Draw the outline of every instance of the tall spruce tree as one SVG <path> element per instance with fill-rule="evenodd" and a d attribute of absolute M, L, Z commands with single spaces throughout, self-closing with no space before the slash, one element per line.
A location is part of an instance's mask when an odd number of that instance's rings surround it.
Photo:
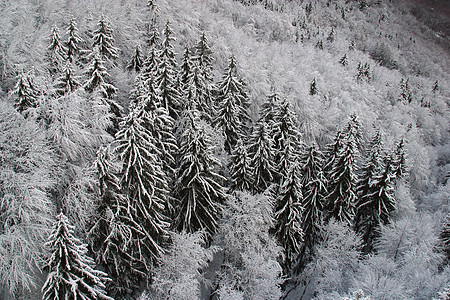
<path fill-rule="evenodd" d="M 79 81 L 79 77 L 75 75 L 75 72 L 70 62 L 68 62 L 65 67 L 62 74 L 57 80 L 55 87 L 56 89 L 56 93 L 59 95 L 63 95 L 68 93 L 73 92 L 81 85 Z"/>
<path fill-rule="evenodd" d="M 167 178 L 162 170 L 161 161 L 158 156 L 160 152 L 156 145 L 156 141 L 152 134 L 145 126 L 147 122 L 145 115 L 137 108 L 132 110 L 129 114 L 121 123 L 121 129 L 116 135 L 117 152 L 123 164 L 122 170 L 121 185 L 122 190 L 127 196 L 126 202 L 120 204 L 117 212 L 114 231 L 121 233 L 111 237 L 120 240 L 110 245 L 121 258 L 119 263 L 111 262 L 116 266 L 112 271 L 112 275 L 121 289 L 117 290 L 117 294 L 121 295 L 129 293 L 140 284 L 141 279 L 149 279 L 151 266 L 158 261 L 159 257 L 164 253 L 164 244 L 168 236 L 169 223 L 165 212 L 168 199 Z M 112 255 L 113 260 L 118 256 Z M 118 243 L 120 248 L 115 248 Z"/>
<path fill-rule="evenodd" d="M 66 58 L 66 54 L 67 50 L 61 41 L 58 28 L 55 24 L 51 29 L 51 33 L 49 39 L 50 41 L 48 47 L 47 47 L 49 63 L 49 70 L 51 74 L 58 72 L 61 68 Z"/>
<path fill-rule="evenodd" d="M 302 218 L 303 207 L 301 205 L 303 201 L 301 178 L 301 169 L 299 161 L 295 161 L 290 164 L 285 176 L 282 180 L 276 200 L 275 213 L 274 217 L 275 221 L 275 232 L 278 239 L 285 251 L 285 268 L 288 269 L 293 261 L 300 252 L 302 241 L 303 243 Z"/>
<path fill-rule="evenodd" d="M 273 141 L 270 135 L 270 131 L 265 123 L 260 120 L 255 125 L 254 130 L 249 139 L 248 151 L 250 160 L 250 164 L 254 169 L 253 178 L 254 192 L 262 192 L 266 189 L 273 183 L 275 170 Z"/>
<path fill-rule="evenodd" d="M 396 148 L 392 154 L 390 159 L 392 164 L 393 174 L 397 180 L 398 180 L 406 175 L 407 170 L 406 153 L 404 147 L 404 139 L 402 139 L 397 143 Z"/>
<path fill-rule="evenodd" d="M 67 217 L 61 211 L 57 218 L 47 244 L 50 249 L 52 254 L 48 262 L 49 273 L 42 289 L 44 300 L 63 299 L 72 299 L 95 300 L 99 299 L 112 300 L 104 291 L 106 282 L 110 280 L 104 272 L 98 270 L 94 270 L 94 260 L 87 255 L 87 250 L 86 245 L 81 243 L 74 235 L 74 226 L 70 225 Z"/>
<path fill-rule="evenodd" d="M 141 50 L 139 45 L 137 45 L 135 49 L 135 51 L 129 62 L 127 66 L 127 69 L 130 71 L 140 72 L 141 69 L 143 65 L 143 63 L 141 55 Z"/>
<path fill-rule="evenodd" d="M 93 33 L 93 45 L 92 43 L 93 48 L 98 48 L 99 53 L 102 58 L 114 59 L 118 57 L 118 48 L 114 47 L 114 43 L 113 30 L 108 20 L 102 15 L 99 20 L 97 24 L 97 29 Z"/>
<path fill-rule="evenodd" d="M 209 234 L 213 234 L 217 229 L 219 217 L 221 213 L 222 205 L 225 200 L 225 193 L 222 183 L 225 179 L 214 171 L 216 167 L 220 166 L 220 162 L 213 156 L 212 152 L 213 148 L 210 140 L 200 122 L 199 113 L 194 108 L 184 110 L 183 122 L 184 126 L 178 155 L 179 165 L 176 173 L 175 196 L 178 201 L 176 208 L 175 222 L 176 228 L 180 231 L 194 232 L 200 230 L 204 230 Z"/>
<path fill-rule="evenodd" d="M 351 117 L 343 133 L 342 145 L 337 153 L 332 153 L 335 157 L 334 162 L 329 173 L 328 190 L 328 194 L 326 198 L 327 220 L 333 217 L 337 220 L 345 222 L 349 222 L 353 219 L 356 196 L 356 157 L 358 154 L 358 146 L 360 143 L 359 123 L 356 116 L 351 116 Z"/>
<path fill-rule="evenodd" d="M 180 76 L 180 88 L 183 95 L 186 90 L 189 82 L 189 78 L 192 71 L 192 64 L 193 66 L 192 56 L 191 52 L 188 46 L 186 46 L 183 55 L 182 63 L 180 67 L 181 69 Z"/>
<path fill-rule="evenodd" d="M 80 48 L 79 44 L 83 42 L 82 38 L 78 35 L 78 30 L 75 18 L 72 17 L 68 26 L 67 31 L 68 39 L 66 45 L 67 50 L 66 55 L 69 62 L 73 63 L 76 56 L 80 54 Z"/>
<path fill-rule="evenodd" d="M 37 106 L 38 90 L 34 83 L 33 78 L 31 72 L 26 73 L 20 72 L 17 78 L 17 82 L 11 94 L 14 100 L 14 105 L 18 112 L 23 113 L 28 109 Z"/>
<path fill-rule="evenodd" d="M 274 129 L 273 134 L 275 153 L 275 157 L 274 157 L 277 169 L 278 178 L 286 176 L 289 169 L 289 165 L 299 157 L 303 146 L 301 142 L 301 135 L 296 124 L 296 115 L 292 110 L 288 100 L 284 99 L 277 107 L 278 111 L 276 113 L 273 125 Z"/>
<path fill-rule="evenodd" d="M 440 237 L 442 244 L 442 246 L 443 250 L 446 255 L 447 264 L 450 260 L 450 214 L 447 214 L 443 227 L 440 233 Z"/>
<path fill-rule="evenodd" d="M 156 24 L 154 17 L 151 21 L 151 23 L 147 23 L 146 26 L 146 33 L 145 31 L 144 36 L 145 42 L 147 47 L 151 49 L 152 47 L 156 47 L 158 44 L 160 40 L 160 37 Z"/>
<path fill-rule="evenodd" d="M 254 173 L 253 167 L 251 166 L 247 146 L 243 144 L 241 138 L 237 143 L 231 154 L 230 173 L 230 191 L 247 191 L 249 192 L 253 190 L 253 179 L 252 177 Z"/>
<path fill-rule="evenodd" d="M 320 236 L 320 230 L 323 217 L 323 213 L 325 201 L 327 181 L 323 169 L 324 155 L 313 145 L 308 148 L 303 155 L 302 160 L 304 162 L 303 169 L 302 183 L 303 187 L 303 200 L 302 205 L 303 209 L 302 220 L 302 227 L 304 234 L 304 246 L 301 253 L 304 254 L 306 249 L 311 253 Z"/>
<path fill-rule="evenodd" d="M 177 77 L 176 79 L 177 66 L 174 49 L 172 43 L 176 40 L 172 33 L 174 33 L 168 20 L 163 31 L 162 49 L 159 53 L 159 63 L 157 71 L 156 83 L 161 93 L 162 101 L 162 105 L 174 119 L 178 117 L 180 106 L 180 95 L 177 86 Z"/>
<path fill-rule="evenodd" d="M 194 46 L 194 54 L 191 60 L 198 65 L 202 76 L 207 83 L 209 88 L 212 88 L 213 79 L 212 70 L 212 52 L 208 43 L 205 33 L 202 33 L 199 40 Z"/>
<path fill-rule="evenodd" d="M 215 123 L 219 128 L 221 128 L 225 138 L 225 150 L 229 153 L 231 153 L 238 140 L 244 138 L 249 132 L 249 127 L 251 120 L 249 114 L 249 98 L 245 89 L 245 86 L 241 79 L 238 77 L 235 57 L 231 56 L 229 60 L 229 64 L 225 71 L 221 82 L 218 83 L 218 105 Z"/>

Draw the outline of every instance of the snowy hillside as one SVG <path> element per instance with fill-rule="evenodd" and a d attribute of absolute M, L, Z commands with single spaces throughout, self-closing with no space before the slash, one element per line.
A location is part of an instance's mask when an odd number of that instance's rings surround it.
<path fill-rule="evenodd" d="M 450 148 L 449 133 L 450 66 L 449 13 L 445 1 L 205 0 L 23 1 L 13 0 L 0 4 L 0 278 L 2 299 L 57 299 L 57 295 L 86 299 L 339 299 L 446 299 L 450 294 L 449 201 Z"/>

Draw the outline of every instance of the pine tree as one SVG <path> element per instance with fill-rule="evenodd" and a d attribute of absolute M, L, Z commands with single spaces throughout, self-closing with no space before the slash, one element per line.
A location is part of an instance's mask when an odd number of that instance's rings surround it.
<path fill-rule="evenodd" d="M 249 141 L 248 150 L 250 160 L 250 164 L 254 169 L 253 182 L 255 192 L 262 192 L 270 186 L 274 179 L 274 175 L 276 167 L 274 161 L 274 156 L 273 141 L 270 135 L 270 131 L 267 129 L 267 125 L 260 120 L 257 123 L 251 136 Z"/>
<path fill-rule="evenodd" d="M 364 243 L 364 252 L 369 254 L 373 249 L 373 241 L 376 236 L 376 231 L 380 223 L 386 225 L 389 221 L 389 215 L 395 208 L 395 202 L 393 198 L 392 187 L 392 180 L 394 177 L 390 160 L 383 164 L 381 136 L 379 130 L 373 138 L 370 145 L 371 149 L 366 164 L 362 170 L 362 175 L 358 183 L 357 190 L 358 200 L 356 204 L 355 229 L 362 236 Z"/>
<path fill-rule="evenodd" d="M 316 95 L 318 92 L 316 80 L 314 77 L 313 80 L 310 85 L 310 90 L 309 94 L 312 96 Z"/>
<path fill-rule="evenodd" d="M 278 195 L 276 199 L 275 216 L 275 229 L 276 235 L 280 243 L 283 247 L 285 251 L 285 267 L 289 268 L 290 263 L 300 254 L 301 244 L 303 242 L 302 219 L 302 214 L 303 208 L 301 204 L 303 200 L 301 180 L 301 168 L 299 162 L 296 161 L 291 163 L 286 173 L 286 177 L 283 178 L 280 186 Z"/>
<path fill-rule="evenodd" d="M 329 173 L 328 192 L 326 199 L 327 219 L 334 217 L 336 220 L 350 222 L 353 218 L 356 195 L 356 164 L 355 160 L 358 153 L 358 147 L 360 134 L 359 131 L 359 123 L 356 116 L 352 116 L 343 134 L 343 143 L 338 152 L 334 154 L 335 156 L 334 162 Z"/>
<path fill-rule="evenodd" d="M 394 177 L 395 175 L 396 180 L 399 180 L 406 175 L 407 170 L 406 153 L 404 147 L 404 139 L 401 139 L 397 145 L 396 144 L 396 148 L 394 151 L 391 155 L 390 159 L 392 164 L 393 174 Z"/>
<path fill-rule="evenodd" d="M 409 87 L 409 79 L 406 79 L 402 78 L 400 84 L 400 92 L 399 101 L 403 102 L 404 103 L 411 103 L 412 101 L 412 94 Z"/>
<path fill-rule="evenodd" d="M 53 74 L 60 70 L 62 65 L 65 60 L 66 53 L 67 51 L 62 43 L 59 34 L 59 29 L 55 24 L 52 28 L 50 37 L 49 38 L 50 42 L 47 48 L 50 65 L 50 69 L 49 71 Z"/>
<path fill-rule="evenodd" d="M 127 68 L 129 71 L 133 71 L 133 70 L 138 73 L 141 69 L 143 64 L 141 55 L 141 51 L 139 45 L 137 45 L 135 49 L 134 55 L 132 57 L 129 63 L 128 62 Z"/>
<path fill-rule="evenodd" d="M 86 245 L 81 243 L 73 234 L 74 226 L 70 225 L 67 217 L 61 212 L 58 216 L 47 244 L 52 253 L 48 263 L 49 273 L 42 289 L 44 300 L 63 299 L 107 299 L 112 300 L 112 298 L 107 296 L 104 290 L 106 282 L 110 280 L 104 272 L 93 269 L 94 265 L 93 259 L 88 256 Z"/>
<path fill-rule="evenodd" d="M 83 42 L 82 38 L 78 35 L 78 30 L 75 18 L 71 18 L 70 23 L 67 29 L 68 40 L 66 45 L 67 49 L 66 55 L 69 62 L 73 62 L 74 59 L 80 52 L 79 44 Z"/>
<path fill-rule="evenodd" d="M 141 279 L 148 279 L 150 275 L 149 271 L 152 265 L 156 263 L 164 252 L 164 244 L 168 236 L 168 220 L 165 214 L 168 199 L 167 178 L 162 170 L 161 161 L 158 156 L 160 152 L 156 145 L 156 141 L 151 132 L 145 128 L 144 124 L 148 122 L 143 114 L 134 108 L 121 123 L 120 131 L 116 135 L 116 146 L 115 150 L 123 164 L 121 180 L 121 189 L 128 197 L 123 201 L 118 201 L 115 214 L 113 219 L 110 237 L 111 242 L 106 250 L 111 252 L 104 264 L 112 264 L 110 271 L 118 286 L 116 293 L 120 295 L 129 293 L 140 284 Z"/>
<path fill-rule="evenodd" d="M 303 155 L 302 160 L 304 162 L 303 169 L 302 183 L 303 187 L 303 200 L 302 205 L 303 209 L 302 222 L 302 227 L 304 234 L 304 248 L 307 248 L 312 252 L 317 241 L 318 241 L 320 234 L 320 228 L 323 217 L 323 213 L 325 202 L 327 180 L 323 171 L 324 156 L 315 146 L 311 146 Z M 303 249 L 302 252 L 303 252 L 307 249 Z"/>
<path fill-rule="evenodd" d="M 30 72 L 25 75 L 22 71 L 18 76 L 17 82 L 11 94 L 13 98 L 15 103 L 14 105 L 18 112 L 23 113 L 29 108 L 35 107 L 37 104 L 38 91 L 33 81 L 33 78 Z"/>
<path fill-rule="evenodd" d="M 93 45 L 92 43 L 93 48 L 98 48 L 99 53 L 103 59 L 104 58 L 114 59 L 118 57 L 118 48 L 114 47 L 113 29 L 112 29 L 110 24 L 103 14 L 97 24 L 97 29 L 93 33 Z"/>
<path fill-rule="evenodd" d="M 250 105 L 248 96 L 245 90 L 245 86 L 244 84 L 237 75 L 236 62 L 232 55 L 230 58 L 228 67 L 225 69 L 225 73 L 221 82 L 219 82 L 218 87 L 219 92 L 217 114 L 215 121 L 218 127 L 222 129 L 225 139 L 225 149 L 229 154 L 235 146 L 238 140 L 244 137 L 250 132 L 248 127 L 251 121 L 248 110 Z"/>
<path fill-rule="evenodd" d="M 144 35 L 146 46 L 151 49 L 152 48 L 157 46 L 159 42 L 160 38 L 158 30 L 155 23 L 155 19 L 152 19 L 151 23 L 146 26 L 147 29 L 145 34 Z"/>
<path fill-rule="evenodd" d="M 198 42 L 194 46 L 194 54 L 191 60 L 198 65 L 202 76 L 210 88 L 213 81 L 212 68 L 212 52 L 208 44 L 205 33 L 202 34 Z"/>
<path fill-rule="evenodd" d="M 99 89 L 104 98 L 110 98 L 117 92 L 117 88 L 113 84 L 108 83 L 110 75 L 108 73 L 101 55 L 100 56 L 100 51 L 98 48 L 94 48 L 93 52 L 91 55 L 91 62 L 86 73 L 88 79 L 84 85 L 85 90 L 92 93 L 94 90 Z"/>
<path fill-rule="evenodd" d="M 230 191 L 252 191 L 253 187 L 253 183 L 252 176 L 254 171 L 252 166 L 250 164 L 250 160 L 247 147 L 243 144 L 242 140 L 238 140 L 236 146 L 233 150 L 231 154 L 230 173 Z"/>
<path fill-rule="evenodd" d="M 284 99 L 277 108 L 278 110 L 275 116 L 273 135 L 275 155 L 274 159 L 277 167 L 277 174 L 282 177 L 286 175 L 290 164 L 298 158 L 302 150 L 301 135 L 296 124 L 296 115 L 292 110 L 288 100 Z"/>
<path fill-rule="evenodd" d="M 188 46 L 186 46 L 184 51 L 182 63 L 180 67 L 181 68 L 180 81 L 180 87 L 182 91 L 186 91 L 189 81 L 190 75 L 192 71 L 192 67 L 193 63 L 190 50 Z"/>
<path fill-rule="evenodd" d="M 162 42 L 162 48 L 159 54 L 159 63 L 157 72 L 156 82 L 159 90 L 160 90 L 162 98 L 162 104 L 165 109 L 169 111 L 169 113 L 173 118 L 177 118 L 180 105 L 180 95 L 176 85 L 177 81 L 176 74 L 177 65 L 175 59 L 175 54 L 172 43 L 176 40 L 173 36 L 173 31 L 170 23 L 168 20 L 163 31 L 164 38 Z"/>
<path fill-rule="evenodd" d="M 217 230 L 218 220 L 225 197 L 224 189 L 221 184 L 225 179 L 214 171 L 214 168 L 220 166 L 220 162 L 213 156 L 211 142 L 205 132 L 199 123 L 199 113 L 194 109 L 184 110 L 183 123 L 185 126 L 181 139 L 179 151 L 179 166 L 176 173 L 175 196 L 178 201 L 176 209 L 175 222 L 176 228 L 180 231 L 194 232 L 200 230 L 204 230 L 211 235 Z"/>
<path fill-rule="evenodd" d="M 65 67 L 63 71 L 63 73 L 58 79 L 55 87 L 56 89 L 56 93 L 60 95 L 62 95 L 73 92 L 80 86 L 79 78 L 73 73 L 75 73 L 70 62 L 68 62 Z"/>
<path fill-rule="evenodd" d="M 348 58 L 346 54 L 344 54 L 344 55 L 339 61 L 339 63 L 343 65 L 343 66 L 347 66 L 349 62 L 348 63 Z"/>

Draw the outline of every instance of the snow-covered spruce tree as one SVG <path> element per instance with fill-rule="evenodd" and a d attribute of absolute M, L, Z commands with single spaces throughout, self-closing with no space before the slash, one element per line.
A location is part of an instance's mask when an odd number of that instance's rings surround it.
<path fill-rule="evenodd" d="M 310 90 L 309 94 L 312 96 L 316 95 L 318 92 L 317 83 L 315 78 L 313 78 L 313 80 L 310 85 Z"/>
<path fill-rule="evenodd" d="M 253 168 L 253 190 L 256 192 L 262 192 L 268 188 L 273 182 L 276 168 L 274 160 L 274 156 L 273 141 L 270 135 L 270 131 L 265 123 L 260 120 L 256 123 L 252 134 L 250 137 L 248 147 L 248 153 L 250 161 L 250 164 Z"/>
<path fill-rule="evenodd" d="M 91 93 L 98 91 L 109 105 L 110 107 L 110 111 L 113 115 L 112 120 L 113 125 L 109 132 L 113 133 L 117 132 L 119 125 L 119 121 L 121 117 L 121 113 L 122 107 L 114 100 L 114 96 L 117 92 L 117 88 L 112 84 L 110 82 L 109 75 L 105 66 L 104 67 L 104 62 L 98 48 L 94 48 L 94 49 L 91 55 L 91 60 L 90 64 L 86 73 L 87 80 L 84 84 L 84 89 Z"/>
<path fill-rule="evenodd" d="M 320 234 L 321 226 L 323 219 L 323 213 L 326 191 L 327 182 L 322 168 L 323 166 L 324 157 L 318 148 L 314 145 L 309 147 L 302 156 L 303 168 L 302 178 L 303 192 L 303 200 L 301 204 L 303 208 L 302 219 L 302 227 L 304 234 L 304 247 L 301 254 L 305 254 L 307 249 L 311 255 L 315 245 L 318 241 Z"/>
<path fill-rule="evenodd" d="M 87 249 L 86 245 L 81 243 L 74 235 L 74 226 L 70 225 L 67 217 L 61 212 L 57 217 L 47 243 L 47 245 L 52 253 L 47 265 L 49 273 L 42 289 L 43 293 L 43 300 L 64 299 L 72 299 L 95 300 L 100 299 L 111 300 L 114 299 L 108 296 L 104 290 L 106 282 L 110 280 L 104 272 L 98 270 L 94 270 L 94 260 L 87 255 Z"/>
<path fill-rule="evenodd" d="M 218 83 L 217 112 L 214 123 L 220 128 L 221 128 L 225 138 L 225 150 L 229 153 L 231 153 L 235 146 L 238 140 L 244 138 L 250 132 L 249 127 L 251 120 L 249 114 L 249 98 L 247 94 L 245 85 L 239 77 L 238 78 L 235 56 L 231 56 L 229 60 L 229 64 L 226 69 L 221 82 Z"/>
<path fill-rule="evenodd" d="M 201 76 L 203 77 L 207 84 L 210 91 L 212 88 L 213 81 L 212 68 L 212 51 L 208 43 L 205 33 L 202 33 L 199 40 L 194 46 L 194 51 L 193 55 L 192 60 L 195 64 L 197 64 L 200 69 Z"/>
<path fill-rule="evenodd" d="M 358 183 L 357 190 L 358 200 L 356 204 L 355 227 L 356 232 L 362 236 L 364 243 L 363 249 L 366 254 L 373 250 L 373 241 L 376 236 L 376 231 L 380 223 L 385 224 L 389 223 L 389 218 L 390 214 L 395 208 L 395 201 L 393 197 L 393 190 L 392 181 L 395 176 L 389 159 L 383 164 L 382 160 L 383 158 L 381 138 L 381 133 L 377 131 L 370 144 L 370 154 L 362 171 L 362 175 Z"/>
<path fill-rule="evenodd" d="M 273 137 L 275 153 L 276 172 L 280 178 L 285 177 L 290 167 L 290 164 L 298 158 L 301 152 L 303 146 L 301 142 L 301 135 L 297 127 L 296 120 L 296 116 L 292 109 L 288 100 L 284 99 L 280 104 L 276 113 L 275 118 Z"/>
<path fill-rule="evenodd" d="M 327 190 L 328 194 L 326 197 L 326 211 L 327 209 L 326 219 L 330 219 L 332 217 L 339 221 L 349 222 L 353 219 L 356 196 L 356 184 L 357 180 L 356 175 L 356 157 L 358 154 L 358 146 L 360 143 L 359 123 L 356 116 L 352 116 L 343 133 L 343 143 L 341 148 L 337 151 L 335 160 L 329 174 L 329 178 Z"/>
<path fill-rule="evenodd" d="M 157 46 L 158 45 L 160 40 L 160 36 L 158 30 L 156 26 L 156 21 L 154 17 L 150 22 L 146 24 L 146 31 L 144 34 L 144 38 L 146 46 L 150 49 Z"/>
<path fill-rule="evenodd" d="M 61 70 L 62 65 L 66 58 L 66 54 L 67 50 L 61 41 L 59 34 L 59 28 L 55 25 L 51 28 L 51 33 L 49 39 L 49 44 L 47 47 L 47 52 L 49 63 L 49 72 L 52 74 L 56 73 Z"/>
<path fill-rule="evenodd" d="M 119 197 L 114 217 L 110 236 L 105 252 L 110 251 L 106 258 L 105 263 L 108 267 L 109 274 L 114 278 L 114 293 L 122 297 L 133 292 L 133 289 L 140 285 L 141 281 L 150 277 L 149 269 L 161 256 L 164 252 L 164 243 L 168 236 L 168 223 L 165 213 L 168 195 L 167 184 L 167 179 L 162 169 L 159 154 L 155 139 L 150 131 L 144 125 L 147 121 L 145 115 L 136 110 L 131 110 L 128 116 L 123 119 L 120 126 L 120 130 L 116 135 L 116 146 L 115 150 L 123 164 L 122 170 L 121 185 L 122 191 L 128 196 L 122 202 Z"/>
<path fill-rule="evenodd" d="M 37 106 L 37 100 L 39 92 L 33 80 L 33 77 L 30 71 L 26 74 L 20 72 L 17 78 L 17 82 L 11 94 L 14 100 L 14 105 L 18 112 L 26 114 L 26 110 L 33 107 Z"/>
<path fill-rule="evenodd" d="M 6 101 L 0 99 L 0 205 L 0 289 L 13 296 L 14 299 L 25 299 L 28 291 L 33 290 L 39 282 L 41 273 L 42 259 L 47 254 L 43 246 L 51 229 L 53 206 L 48 191 L 54 187 L 53 168 L 53 154 L 49 149 L 47 140 L 34 121 L 25 119 Z"/>
<path fill-rule="evenodd" d="M 400 93 L 399 98 L 398 100 L 405 104 L 407 103 L 411 103 L 413 99 L 411 89 L 410 91 L 409 83 L 409 79 L 406 79 L 402 78 L 400 84 L 399 83 L 400 89 Z"/>
<path fill-rule="evenodd" d="M 171 233 L 171 245 L 166 254 L 162 256 L 159 266 L 154 271 L 155 275 L 153 278 L 151 286 L 149 290 L 141 299 L 168 299 L 172 300 L 185 299 L 201 299 L 201 288 L 204 281 L 202 270 L 206 267 L 213 258 L 213 254 L 219 250 L 214 246 L 205 249 L 206 235 L 200 231 L 194 233 Z"/>
<path fill-rule="evenodd" d="M 157 69 L 156 82 L 162 98 L 162 105 L 174 119 L 179 115 L 180 103 L 180 95 L 177 88 L 177 66 L 174 49 L 172 43 L 176 40 L 172 33 L 174 33 L 168 20 L 163 31 L 162 49 L 159 53 L 159 64 Z"/>
<path fill-rule="evenodd" d="M 56 84 L 55 85 L 55 90 L 58 95 L 62 95 L 73 92 L 80 86 L 79 77 L 77 76 L 76 75 L 71 63 L 69 61 L 64 68 L 64 69 L 61 75 L 57 80 Z"/>
<path fill-rule="evenodd" d="M 280 244 L 284 247 L 285 257 L 284 267 L 288 270 L 291 264 L 300 253 L 301 245 L 303 241 L 302 220 L 302 215 L 303 209 L 302 205 L 303 200 L 301 180 L 301 167 L 299 161 L 292 161 L 286 173 L 286 177 L 282 178 L 277 197 L 275 199 L 274 230 Z"/>
<path fill-rule="evenodd" d="M 178 200 L 176 204 L 175 226 L 179 231 L 194 232 L 198 230 L 203 230 L 210 235 L 216 232 L 219 218 L 225 198 L 225 193 L 222 183 L 225 179 L 214 171 L 215 167 L 219 166 L 220 162 L 212 154 L 213 147 L 210 140 L 200 122 L 199 113 L 193 108 L 184 110 L 182 123 L 184 126 L 179 149 L 178 160 L 179 167 L 176 172 L 175 197 Z"/>
<path fill-rule="evenodd" d="M 338 153 L 340 152 L 343 146 L 344 142 L 344 138 L 341 130 L 338 130 L 336 134 L 332 143 L 328 145 L 327 146 L 325 157 L 325 160 L 323 168 L 324 173 L 328 182 L 330 179 L 330 173 L 333 166 L 337 158 Z"/>
<path fill-rule="evenodd" d="M 192 71 L 192 64 L 193 66 L 192 56 L 191 52 L 188 46 L 186 46 L 183 55 L 182 63 L 180 67 L 181 71 L 179 76 L 180 82 L 180 87 L 181 91 L 187 91 L 187 87 L 189 82 L 189 78 Z"/>
<path fill-rule="evenodd" d="M 404 139 L 401 139 L 397 144 L 395 150 L 391 154 L 390 159 L 392 164 L 393 174 L 395 176 L 396 180 L 399 180 L 405 176 L 407 171 L 407 167 L 406 154 L 404 146 Z"/>
<path fill-rule="evenodd" d="M 251 165 L 247 147 L 240 138 L 237 143 L 231 154 L 230 171 L 230 191 L 247 191 L 249 192 L 253 190 L 253 179 L 252 177 L 254 173 L 253 167 Z"/>
<path fill-rule="evenodd" d="M 98 51 L 102 59 L 108 58 L 109 59 L 114 59 L 118 57 L 118 48 L 114 47 L 113 29 L 112 29 L 111 25 L 103 14 L 97 24 L 97 29 L 93 33 L 93 41 L 92 48 L 98 48 Z"/>
<path fill-rule="evenodd" d="M 188 100 L 194 105 L 200 114 L 201 119 L 205 120 L 206 122 L 211 123 L 215 113 L 214 107 L 212 106 L 213 102 L 211 93 L 206 81 L 202 75 L 201 70 L 195 63 L 192 67 L 191 72 L 188 78 L 188 83 L 185 87 L 184 92 L 185 93 L 184 97 L 191 100 Z"/>
<path fill-rule="evenodd" d="M 141 55 L 141 50 L 139 45 L 137 45 L 134 53 L 130 60 L 130 61 L 127 66 L 127 69 L 130 71 L 135 71 L 136 73 L 140 72 L 141 69 L 143 65 L 143 63 Z"/>
<path fill-rule="evenodd" d="M 279 299 L 281 295 L 282 268 L 277 260 L 282 255 L 283 251 L 281 247 L 277 245 L 275 237 L 268 232 L 274 227 L 273 212 L 273 198 L 267 194 L 252 195 L 247 192 L 238 192 L 227 198 L 226 208 L 221 222 L 218 238 L 223 242 L 224 261 L 221 269 L 217 272 L 215 293 L 222 299 Z"/>
<path fill-rule="evenodd" d="M 172 183 L 172 178 L 174 174 L 175 158 L 177 151 L 177 143 L 174 134 L 174 121 L 167 110 L 162 105 L 162 100 L 159 91 L 154 82 L 153 78 L 149 78 L 145 83 L 145 88 L 136 100 L 135 109 L 143 118 L 145 128 L 150 131 L 155 140 L 155 145 L 160 152 L 158 154 L 163 164 L 162 165 L 163 169 L 168 177 L 168 182 Z M 140 80 L 139 76 L 136 80 Z"/>
<path fill-rule="evenodd" d="M 80 54 L 80 45 L 83 41 L 81 37 L 79 36 L 76 21 L 74 17 L 72 17 L 68 26 L 67 31 L 68 39 L 66 45 L 67 50 L 66 55 L 69 62 L 74 63 L 74 59 Z"/>
<path fill-rule="evenodd" d="M 259 120 L 265 123 L 270 131 L 270 135 L 273 137 L 277 132 L 278 127 L 274 125 L 276 121 L 277 116 L 280 110 L 281 101 L 278 94 L 276 92 L 272 91 L 267 97 L 261 106 L 260 111 L 260 116 Z"/>

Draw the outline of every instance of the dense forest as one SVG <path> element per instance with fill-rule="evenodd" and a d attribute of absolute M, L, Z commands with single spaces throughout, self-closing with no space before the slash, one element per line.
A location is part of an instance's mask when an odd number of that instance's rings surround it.
<path fill-rule="evenodd" d="M 70 0 L 10 0 L 0 3 L 0 299 L 12 299 L 360 299 L 450 299 L 450 220 L 449 61 L 448 12 L 439 9 L 445 1 L 345 0 Z"/>

